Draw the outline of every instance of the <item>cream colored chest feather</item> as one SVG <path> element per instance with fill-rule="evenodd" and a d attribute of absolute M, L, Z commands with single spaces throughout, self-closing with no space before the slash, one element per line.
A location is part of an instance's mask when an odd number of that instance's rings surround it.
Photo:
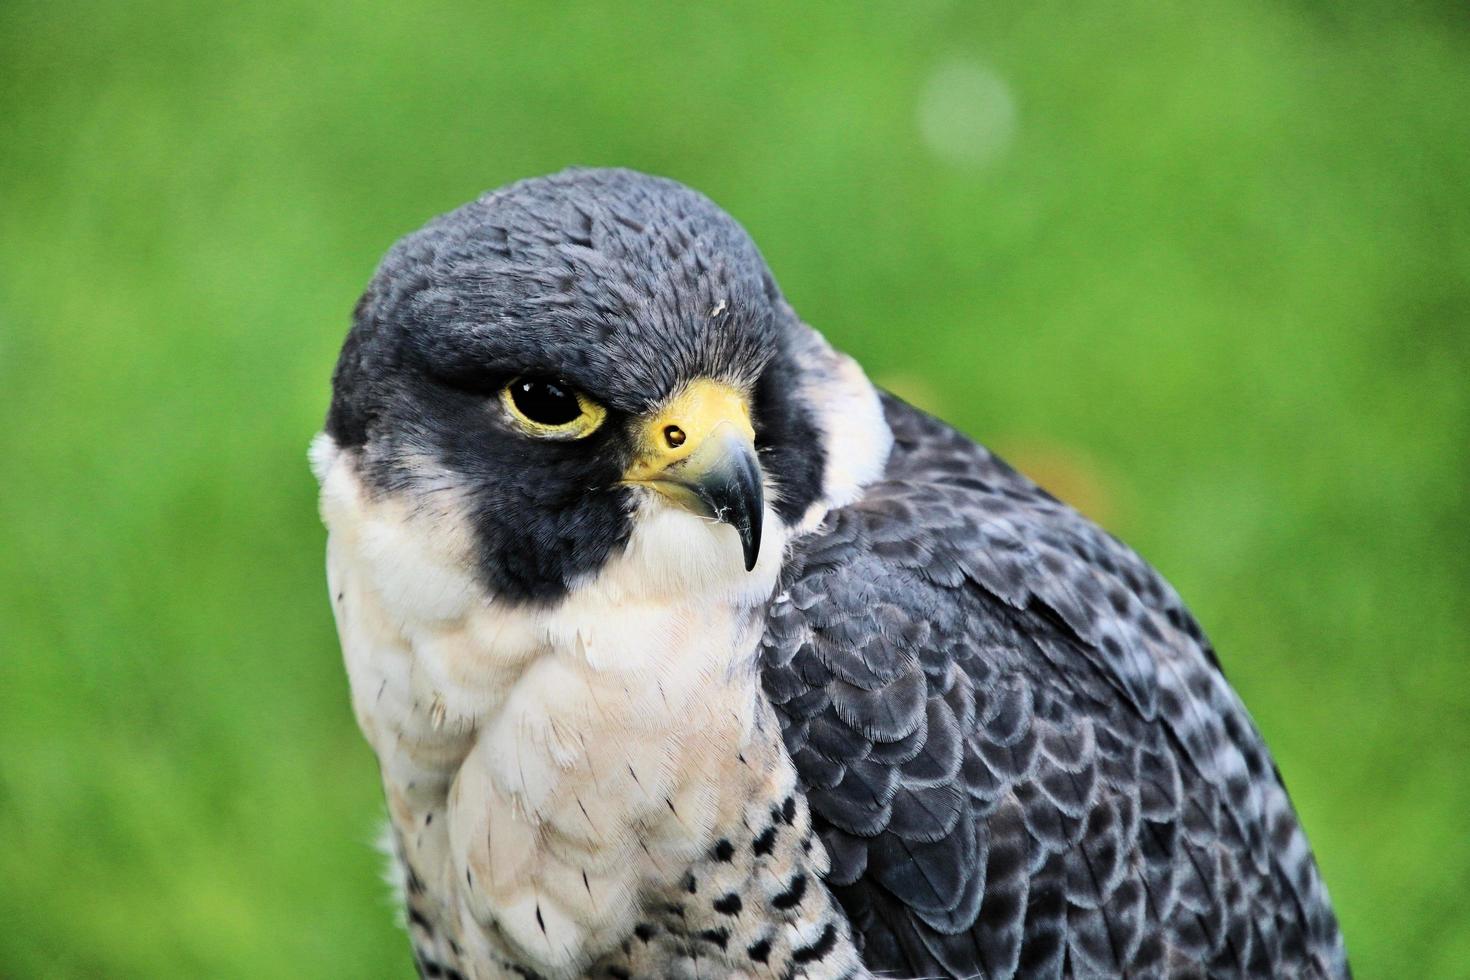
<path fill-rule="evenodd" d="M 713 591 L 671 598 L 650 593 L 648 568 L 613 568 L 598 583 L 551 610 L 496 606 L 447 560 L 441 543 L 454 536 L 414 534 L 415 518 L 370 505 L 349 487 L 340 489 L 336 502 L 350 519 L 333 526 L 329 547 L 329 577 L 357 718 L 380 761 L 391 817 L 407 860 L 449 919 L 463 920 L 462 942 L 514 949 L 549 967 L 579 963 L 630 931 L 644 895 L 670 886 L 715 840 L 715 827 L 735 817 L 741 795 L 728 770 L 750 742 L 757 703 L 752 660 L 776 563 L 721 586 L 718 568 L 702 570 Z M 698 522 L 654 520 L 642 522 L 654 536 L 684 540 L 725 530 Z M 646 565 L 656 543 L 636 541 L 628 563 Z M 437 541 L 438 554 L 424 555 L 425 540 Z M 705 554 L 724 553 L 706 540 Z"/>

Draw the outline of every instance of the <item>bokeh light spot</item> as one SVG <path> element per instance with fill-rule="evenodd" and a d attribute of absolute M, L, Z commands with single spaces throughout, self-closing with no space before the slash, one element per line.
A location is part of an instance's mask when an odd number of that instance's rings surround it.
<path fill-rule="evenodd" d="M 931 73 L 921 89 L 917 107 L 917 122 L 923 142 L 932 153 L 952 165 L 970 167 L 986 167 L 1001 158 L 1014 141 L 1017 119 L 1015 100 L 1009 84 L 994 71 L 977 60 L 955 60 L 940 64 Z"/>

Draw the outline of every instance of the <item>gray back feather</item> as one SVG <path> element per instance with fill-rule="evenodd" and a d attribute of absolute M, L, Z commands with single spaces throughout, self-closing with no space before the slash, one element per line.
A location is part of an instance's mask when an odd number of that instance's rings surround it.
<path fill-rule="evenodd" d="M 1268 751 L 1179 596 L 1137 555 L 954 430 L 890 398 L 886 411 L 897 442 L 884 480 L 798 545 L 763 642 L 763 679 L 834 864 L 828 883 L 851 916 L 871 970 L 897 975 L 1012 976 L 1176 975 L 1345 976 L 1347 959 L 1326 892 Z"/>

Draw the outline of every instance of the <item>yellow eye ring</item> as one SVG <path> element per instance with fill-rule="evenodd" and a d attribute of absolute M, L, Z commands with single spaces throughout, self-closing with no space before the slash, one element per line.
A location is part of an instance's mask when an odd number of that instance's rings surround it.
<path fill-rule="evenodd" d="M 520 429 L 528 435 L 542 439 L 573 440 L 583 438 L 597 430 L 606 419 L 606 409 L 580 392 L 559 381 L 534 378 L 518 377 L 505 386 L 500 393 L 501 401 L 507 413 Z"/>

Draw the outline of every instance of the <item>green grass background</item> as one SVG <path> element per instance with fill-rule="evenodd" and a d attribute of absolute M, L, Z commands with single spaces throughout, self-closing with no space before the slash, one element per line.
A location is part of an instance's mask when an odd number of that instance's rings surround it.
<path fill-rule="evenodd" d="M 1094 2 L 640 5 L 4 1 L 0 6 L 0 888 L 0 976 L 406 977 L 412 969 L 369 847 L 381 807 L 374 764 L 353 726 L 323 583 L 322 543 L 304 451 L 325 410 L 328 375 L 357 294 L 392 239 L 491 186 L 572 163 L 628 165 L 680 178 L 712 195 L 751 229 L 798 309 L 875 375 L 1044 472 L 1152 559 L 1191 601 L 1273 747 L 1319 854 L 1360 977 L 1470 977 L 1470 685 L 1466 491 L 1470 419 L 1470 23 L 1462 4 L 1098 0 Z"/>

